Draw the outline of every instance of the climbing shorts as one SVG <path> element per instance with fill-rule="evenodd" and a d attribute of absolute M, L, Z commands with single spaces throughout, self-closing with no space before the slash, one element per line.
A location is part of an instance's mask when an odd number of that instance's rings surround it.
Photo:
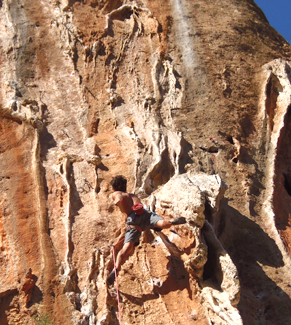
<path fill-rule="evenodd" d="M 147 210 L 143 210 L 145 211 L 140 215 L 138 215 L 133 212 L 127 217 L 127 225 L 132 226 L 137 226 L 137 229 L 128 227 L 125 234 L 125 238 L 124 243 L 129 242 L 134 242 L 136 247 L 139 243 L 139 240 L 141 235 L 141 231 L 139 230 L 138 229 L 139 228 L 143 231 L 147 230 L 148 228 L 152 229 L 156 226 L 155 225 L 159 220 L 163 220 L 164 219 L 155 213 Z"/>

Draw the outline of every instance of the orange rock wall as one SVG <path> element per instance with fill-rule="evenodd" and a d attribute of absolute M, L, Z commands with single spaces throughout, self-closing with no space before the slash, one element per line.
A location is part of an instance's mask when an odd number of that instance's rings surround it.
<path fill-rule="evenodd" d="M 82 0 L 2 0 L 0 4 L 0 171 L 0 277 L 0 324 L 32 324 L 47 317 L 55 324 L 118 324 L 118 310 L 115 290 L 107 288 L 105 280 L 113 265 L 110 246 L 123 237 L 125 221 L 110 200 L 112 177 L 120 173 L 128 178 L 128 190 L 137 193 L 146 205 L 166 218 L 185 216 L 188 224 L 158 234 L 152 231 L 145 232 L 140 244 L 119 273 L 122 324 L 285 324 L 290 320 L 290 186 L 289 139 L 291 79 L 290 46 L 268 23 L 263 13 L 252 0 L 224 0 L 211 2 L 204 0 Z"/>

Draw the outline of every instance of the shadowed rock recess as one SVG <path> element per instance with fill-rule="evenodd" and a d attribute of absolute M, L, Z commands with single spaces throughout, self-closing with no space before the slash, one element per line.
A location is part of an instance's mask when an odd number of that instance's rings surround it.
<path fill-rule="evenodd" d="M 106 286 L 106 278 L 113 265 L 111 245 L 122 239 L 125 229 L 123 217 L 110 200 L 112 177 L 122 173 L 128 180 L 128 190 L 139 195 L 144 205 L 166 218 L 186 217 L 187 223 L 159 232 L 150 230 L 143 233 L 140 244 L 122 267 L 118 277 L 122 324 L 234 324 L 290 325 L 291 311 L 290 266 L 291 238 L 291 46 L 269 24 L 263 13 L 252 0 L 223 0 L 217 1 L 195 0 L 1 0 L 0 5 L 0 200 L 0 325 L 13 324 L 112 325 L 119 324 L 116 290 Z"/>

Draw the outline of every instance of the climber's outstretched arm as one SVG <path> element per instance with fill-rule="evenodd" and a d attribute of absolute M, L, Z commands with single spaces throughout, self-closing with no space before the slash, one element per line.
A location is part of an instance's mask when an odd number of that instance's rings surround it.
<path fill-rule="evenodd" d="M 168 220 L 162 219 L 164 220 L 160 220 L 156 222 L 155 227 L 156 228 L 166 229 L 171 227 L 172 225 L 172 223 Z"/>
<path fill-rule="evenodd" d="M 155 228 L 165 229 L 169 228 L 173 225 L 177 225 L 184 224 L 186 223 L 186 219 L 184 217 L 180 217 L 178 218 L 177 218 L 172 221 L 167 220 L 163 219 L 164 220 L 160 220 L 155 224 Z"/>

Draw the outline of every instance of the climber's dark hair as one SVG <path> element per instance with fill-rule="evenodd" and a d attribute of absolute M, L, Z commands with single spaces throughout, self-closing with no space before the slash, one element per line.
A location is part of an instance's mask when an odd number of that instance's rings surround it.
<path fill-rule="evenodd" d="M 117 176 L 115 176 L 111 181 L 111 183 L 110 183 L 115 191 L 119 191 L 126 192 L 127 182 L 127 181 L 123 176 L 119 175 Z"/>

